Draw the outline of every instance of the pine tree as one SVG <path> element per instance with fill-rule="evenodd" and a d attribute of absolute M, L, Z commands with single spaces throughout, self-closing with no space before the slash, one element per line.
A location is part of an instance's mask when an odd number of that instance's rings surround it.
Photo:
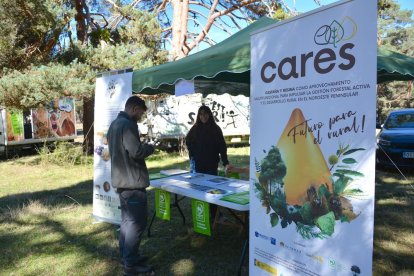
<path fill-rule="evenodd" d="M 414 56 L 414 21 L 411 19 L 412 15 L 412 11 L 406 10 L 401 10 L 400 5 L 394 0 L 380 0 L 378 3 L 378 43 L 381 47 L 408 55 L 409 56 Z M 377 96 L 377 112 L 380 122 L 383 122 L 390 111 L 397 108 L 405 108 L 414 107 L 414 93 L 412 81 L 407 82 L 403 82 L 391 82 L 378 85 Z"/>

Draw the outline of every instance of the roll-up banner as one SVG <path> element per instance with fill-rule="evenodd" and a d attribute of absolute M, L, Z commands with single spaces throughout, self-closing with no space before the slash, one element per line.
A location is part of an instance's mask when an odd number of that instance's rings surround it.
<path fill-rule="evenodd" d="M 95 100 L 94 142 L 94 167 L 93 190 L 93 215 L 96 219 L 116 224 L 120 224 L 121 220 L 121 214 L 119 197 L 112 185 L 111 180 L 111 167 L 107 137 L 107 132 L 111 123 L 117 116 L 120 111 L 124 110 L 125 103 L 132 94 L 132 70 L 127 69 L 107 72 L 97 75 L 96 81 Z"/>
<path fill-rule="evenodd" d="M 249 263 L 250 275 L 372 275 L 375 169 L 376 70 L 377 53 L 376 44 L 377 1 L 348 0 L 339 2 L 279 23 L 251 34 L 251 121 L 250 258 Z"/>

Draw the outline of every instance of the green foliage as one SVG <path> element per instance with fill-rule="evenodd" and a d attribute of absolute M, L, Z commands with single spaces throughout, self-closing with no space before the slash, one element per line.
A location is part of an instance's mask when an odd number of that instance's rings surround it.
<path fill-rule="evenodd" d="M 362 177 L 365 175 L 361 173 L 356 171 L 344 169 L 337 169 L 336 172 L 337 174 L 353 176 Z"/>
<path fill-rule="evenodd" d="M 3 105 L 20 109 L 37 107 L 40 104 L 45 104 L 63 95 L 68 96 L 80 97 L 89 95 L 94 86 L 94 74 L 87 65 L 74 62 L 67 66 L 56 63 L 51 63 L 46 66 L 34 67 L 21 71 L 14 70 L 0 79 L 0 105 Z"/>
<path fill-rule="evenodd" d="M 400 5 L 394 0 L 380 0 L 378 3 L 378 34 L 381 41 L 381 45 L 390 50 L 392 50 L 406 54 L 410 56 L 414 56 L 414 30 L 413 21 L 411 18 L 413 11 L 409 10 L 401 10 Z"/>
<path fill-rule="evenodd" d="M 342 160 L 343 163 L 348 164 L 354 164 L 358 162 L 354 159 L 352 158 L 351 158 L 346 158 Z"/>
<path fill-rule="evenodd" d="M 111 34 L 109 30 L 107 29 L 95 29 L 97 30 L 93 30 L 90 34 L 90 38 L 91 44 L 95 47 L 97 47 L 99 45 L 100 41 L 103 41 L 107 43 L 110 42 L 111 38 Z"/>
<path fill-rule="evenodd" d="M 50 60 L 50 55 L 58 41 L 63 30 L 73 16 L 73 12 L 70 8 L 70 1 L 64 0 L 60 1 L 52 0 L 18 0 L 14 1 L 0 0 L 0 68 L 24 69 L 31 64 L 41 64 Z"/>
<path fill-rule="evenodd" d="M 109 38 L 109 32 L 106 30 L 101 30 L 100 32 L 102 47 L 88 47 L 85 51 L 84 59 L 91 67 L 98 71 L 104 71 L 119 68 L 132 67 L 137 70 L 153 66 L 167 61 L 167 52 L 160 50 L 160 43 L 161 29 L 155 15 L 147 13 L 134 9 L 128 8 L 122 8 L 122 12 L 130 18 L 128 23 L 119 28 L 119 40 L 116 41 Z"/>
<path fill-rule="evenodd" d="M 362 148 L 353 148 L 349 145 L 339 144 L 336 154 L 330 155 L 331 173 L 330 180 L 332 187 L 326 183 L 317 186 L 313 185 L 309 186 L 306 197 L 301 205 L 288 205 L 286 201 L 286 196 L 282 185 L 271 185 L 273 181 L 282 181 L 286 168 L 278 150 L 276 147 L 272 147 L 265 158 L 261 161 L 259 181 L 255 183 L 255 192 L 263 207 L 266 208 L 266 214 L 269 214 L 271 226 L 274 227 L 280 223 L 282 229 L 295 222 L 297 232 L 305 239 L 310 239 L 315 238 L 324 239 L 333 234 L 336 222 L 336 220 L 343 222 L 349 222 L 359 216 L 353 212 L 352 202 L 345 196 L 354 197 L 363 197 L 363 191 L 358 188 L 349 188 L 352 182 L 354 177 L 363 177 L 363 174 L 353 169 L 350 165 L 358 163 L 355 158 L 349 156 L 355 153 L 366 149 Z M 274 169 L 278 163 L 280 163 L 277 170 Z M 343 164 L 347 164 L 345 169 Z M 270 188 L 275 186 L 275 190 Z"/>
<path fill-rule="evenodd" d="M 270 220 L 272 227 L 274 227 L 278 224 L 279 220 L 279 216 L 275 213 L 271 213 L 270 216 Z"/>
<path fill-rule="evenodd" d="M 334 212 L 330 212 L 316 219 L 315 223 L 321 231 L 322 233 L 327 235 L 330 236 L 334 233 L 335 221 L 335 217 Z"/>
<path fill-rule="evenodd" d="M 282 183 L 283 182 L 283 178 L 286 174 L 286 167 L 281 157 L 281 156 L 280 152 L 278 148 L 274 146 L 272 146 L 267 155 L 262 161 L 261 164 L 261 173 L 260 177 L 261 177 L 260 181 L 270 181 L 278 183 Z"/>
<path fill-rule="evenodd" d="M 274 193 L 273 195 L 270 195 L 271 199 L 270 200 L 270 205 L 273 210 L 278 214 L 283 214 L 287 213 L 287 209 L 286 198 L 285 194 L 280 190 L 278 188 Z"/>
<path fill-rule="evenodd" d="M 277 9 L 274 13 L 272 17 L 273 19 L 282 20 L 288 19 L 288 18 L 292 16 L 287 12 L 281 8 Z"/>
<path fill-rule="evenodd" d="M 334 175 L 338 177 L 334 182 L 333 180 L 333 187 L 334 191 L 333 191 L 335 195 L 342 195 L 343 192 L 347 186 L 348 186 L 352 179 L 342 174 L 338 173 Z"/>
<path fill-rule="evenodd" d="M 408 55 L 409 56 L 414 56 L 414 23 L 411 18 L 413 11 L 409 10 L 401 10 L 399 4 L 394 0 L 378 0 L 378 39 L 381 47 Z M 377 92 L 377 112 L 379 121 L 383 122 L 390 111 L 399 108 L 414 108 L 414 91 L 412 82 L 405 82 L 397 81 L 378 85 Z"/>
<path fill-rule="evenodd" d="M 318 196 L 321 197 L 329 198 L 331 195 L 331 191 L 330 193 L 329 188 L 327 184 L 325 184 L 320 186 L 319 187 L 318 192 Z"/>
<path fill-rule="evenodd" d="M 63 95 L 86 98 L 91 97 L 94 92 L 95 75 L 99 72 L 128 67 L 139 69 L 156 65 L 166 61 L 166 53 L 160 50 L 160 42 L 161 30 L 155 15 L 135 10 L 128 10 L 128 20 L 115 31 L 103 28 L 95 27 L 89 34 L 90 46 L 73 40 L 72 35 L 67 27 L 74 15 L 72 8 L 73 1 L 59 1 L 51 0 L 43 1 L 37 0 L 9 2 L 4 0 L 0 0 L 0 20 L 5 23 L 0 25 L 0 64 L 3 70 L 0 74 L 0 104 L 17 109 L 37 107 Z M 60 43 L 66 41 L 70 37 L 70 47 L 61 47 Z"/>
<path fill-rule="evenodd" d="M 343 155 L 348 155 L 358 151 L 362 151 L 366 149 L 362 148 L 354 148 L 356 149 L 351 149 L 344 152 Z"/>
<path fill-rule="evenodd" d="M 323 233 L 324 232 L 319 231 L 315 231 L 315 227 L 298 222 L 296 225 L 296 229 L 297 231 L 303 238 L 308 239 L 316 238 L 323 239 L 324 239 L 328 236 Z"/>
<path fill-rule="evenodd" d="M 305 202 L 299 212 L 303 220 L 306 225 L 313 225 L 313 218 L 312 214 L 311 205 L 309 201 Z"/>
<path fill-rule="evenodd" d="M 72 143 L 66 142 L 56 142 L 51 146 L 45 145 L 39 149 L 38 148 L 38 152 L 40 159 L 40 163 L 45 164 L 50 164 L 64 166 L 69 166 L 91 164 L 93 162 L 92 158 L 84 154 L 82 145 L 77 146 Z"/>

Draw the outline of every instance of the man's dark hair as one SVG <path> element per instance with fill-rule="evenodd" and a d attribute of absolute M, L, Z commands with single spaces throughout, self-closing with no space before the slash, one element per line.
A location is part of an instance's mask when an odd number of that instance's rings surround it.
<path fill-rule="evenodd" d="M 145 105 L 145 101 L 139 97 L 137 96 L 132 96 L 126 101 L 125 105 L 125 109 L 130 109 L 136 106 L 138 106 L 142 108 L 145 112 L 147 110 L 147 106 Z"/>

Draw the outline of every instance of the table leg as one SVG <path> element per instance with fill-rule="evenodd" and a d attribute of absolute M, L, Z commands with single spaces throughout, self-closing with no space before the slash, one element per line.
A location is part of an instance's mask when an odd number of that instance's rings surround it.
<path fill-rule="evenodd" d="M 174 202 L 171 206 L 176 207 L 180 213 L 180 214 L 182 217 L 183 221 L 183 225 L 185 225 L 185 217 L 183 212 L 180 207 L 178 203 L 180 203 L 178 202 L 184 198 L 184 197 L 180 199 L 178 199 L 178 195 L 176 194 L 175 193 Z"/>
<path fill-rule="evenodd" d="M 150 229 L 151 231 L 151 227 L 154 221 L 156 215 L 156 211 L 154 211 L 152 216 L 150 224 L 149 224 L 147 232 L 149 238 L 151 236 Z"/>
<path fill-rule="evenodd" d="M 183 220 L 183 225 L 185 225 L 185 217 L 183 212 L 178 203 L 183 199 L 184 199 L 184 197 L 180 199 L 179 199 L 177 194 L 175 194 L 174 201 L 175 202 L 171 204 L 172 207 L 176 207 L 178 210 Z M 151 228 L 154 221 L 156 215 L 156 211 L 154 211 L 149 225 L 148 228 L 147 233 L 149 238 L 151 235 Z"/>
<path fill-rule="evenodd" d="M 246 253 L 248 249 L 249 242 L 248 237 L 244 242 L 243 244 L 242 251 L 240 259 L 238 271 L 237 275 L 240 276 L 241 274 L 242 267 L 246 257 Z"/>

